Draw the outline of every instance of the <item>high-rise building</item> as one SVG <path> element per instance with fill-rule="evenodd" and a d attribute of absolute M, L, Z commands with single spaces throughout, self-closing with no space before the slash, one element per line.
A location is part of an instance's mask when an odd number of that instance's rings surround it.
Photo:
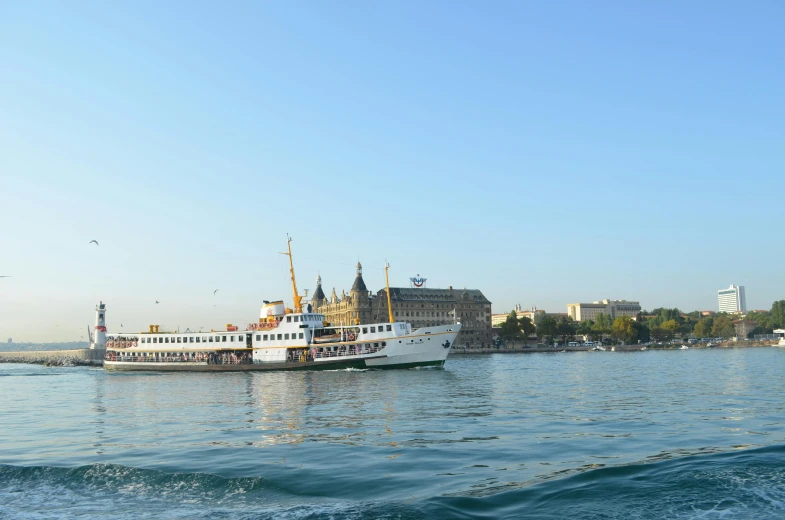
<path fill-rule="evenodd" d="M 726 289 L 720 289 L 718 292 L 718 297 L 719 311 L 722 312 L 732 313 L 739 312 L 746 312 L 746 303 L 745 290 L 744 286 L 736 286 L 732 284 Z"/>

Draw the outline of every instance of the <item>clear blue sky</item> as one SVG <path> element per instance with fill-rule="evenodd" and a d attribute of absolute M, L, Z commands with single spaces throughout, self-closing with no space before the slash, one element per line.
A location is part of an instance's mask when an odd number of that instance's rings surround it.
<path fill-rule="evenodd" d="M 291 298 L 283 252 L 286 232 L 292 234 L 299 288 L 312 290 L 319 271 L 327 291 L 351 288 L 356 260 L 362 260 L 369 289 L 383 286 L 383 261 L 390 261 L 392 285 L 404 285 L 418 272 L 433 286 L 481 288 L 500 313 L 519 303 L 565 313 L 565 304 L 608 297 L 639 300 L 644 307 L 717 308 L 716 291 L 732 283 L 746 285 L 749 308 L 766 308 L 785 295 L 783 220 L 785 213 L 785 5 L 781 2 L 496 2 L 5 2 L 0 6 L 0 274 L 15 277 L 0 280 L 0 337 L 34 341 L 80 339 L 99 298 L 107 303 L 110 330 L 143 328 L 149 323 L 207 328 L 255 320 L 261 299 Z"/>

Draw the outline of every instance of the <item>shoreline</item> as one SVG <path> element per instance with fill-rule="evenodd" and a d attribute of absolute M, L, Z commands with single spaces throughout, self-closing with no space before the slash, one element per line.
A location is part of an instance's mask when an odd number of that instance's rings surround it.
<path fill-rule="evenodd" d="M 476 348 L 452 349 L 449 355 L 496 354 L 512 354 L 545 353 L 588 352 L 592 352 L 594 347 L 560 347 L 526 346 L 516 345 L 512 347 L 490 348 Z M 772 340 L 748 344 L 748 342 L 726 342 L 710 347 L 703 345 L 690 345 L 687 349 L 718 349 L 764 347 L 777 347 L 777 342 Z M 604 352 L 612 352 L 610 348 L 615 348 L 615 352 L 628 352 L 654 350 L 682 350 L 680 345 L 617 345 L 604 347 Z"/>

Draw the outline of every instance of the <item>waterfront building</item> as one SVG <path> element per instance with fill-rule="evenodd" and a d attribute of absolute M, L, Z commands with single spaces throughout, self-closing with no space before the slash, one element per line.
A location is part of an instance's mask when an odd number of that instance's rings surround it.
<path fill-rule="evenodd" d="M 455 290 L 451 285 L 446 289 L 426 288 L 423 278 L 417 276 L 411 287 L 390 287 L 390 296 L 395 320 L 409 322 L 415 328 L 447 324 L 460 320 L 462 328 L 456 339 L 456 346 L 485 347 L 491 345 L 491 333 L 492 323 L 491 302 L 477 289 L 465 289 Z M 362 276 L 362 265 L 357 262 L 355 280 L 349 293 L 342 291 L 339 298 L 334 287 L 328 299 L 323 291 L 321 277 L 317 277 L 317 287 L 311 300 L 315 312 L 325 315 L 325 320 L 335 325 L 373 323 L 386 321 L 388 317 L 387 295 L 385 289 L 381 289 L 375 294 L 368 290 Z"/>
<path fill-rule="evenodd" d="M 745 320 L 742 319 L 738 320 L 734 320 L 733 323 L 736 333 L 736 337 L 741 338 L 747 338 L 753 331 L 757 326 L 757 322 L 750 320 Z"/>
<path fill-rule="evenodd" d="M 612 320 L 621 316 L 627 316 L 635 320 L 641 311 L 641 307 L 638 301 L 616 300 L 611 300 L 605 299 L 600 301 L 596 301 L 592 303 L 576 303 L 567 305 L 567 315 L 575 321 L 580 322 L 586 320 L 596 321 L 597 316 L 602 313 L 610 316 Z"/>
<path fill-rule="evenodd" d="M 553 316 L 553 317 L 558 319 L 560 316 L 559 314 L 549 313 L 545 311 L 534 306 L 527 310 L 522 310 L 520 305 L 518 305 L 518 309 L 519 313 L 518 318 L 525 317 L 530 319 L 535 325 L 541 321 L 541 319 L 547 315 Z"/>
<path fill-rule="evenodd" d="M 736 286 L 732 284 L 726 289 L 720 289 L 718 292 L 718 300 L 719 312 L 723 312 L 732 313 L 739 312 L 743 313 L 746 312 L 746 303 L 745 290 L 744 286 Z"/>
<path fill-rule="evenodd" d="M 536 318 L 541 318 L 541 316 L 545 315 L 545 311 L 533 307 L 529 310 L 523 310 L 520 304 L 517 304 L 514 309 L 517 318 L 520 319 L 527 316 L 534 324 L 537 320 Z M 491 320 L 492 326 L 496 327 L 504 323 L 510 314 L 510 312 L 506 313 L 500 314 L 493 314 Z"/>
<path fill-rule="evenodd" d="M 557 320 L 568 317 L 568 313 L 549 313 L 534 306 L 530 309 L 524 311 L 520 305 L 516 305 L 514 310 L 518 319 L 525 317 L 530 319 L 535 326 L 546 316 L 550 316 Z M 492 314 L 492 326 L 496 327 L 505 322 L 510 313 L 501 314 Z"/>
<path fill-rule="evenodd" d="M 492 314 L 491 321 L 492 327 L 498 327 L 503 323 L 504 323 L 509 315 L 509 313 L 505 314 Z M 518 313 L 516 311 L 516 317 Z"/>

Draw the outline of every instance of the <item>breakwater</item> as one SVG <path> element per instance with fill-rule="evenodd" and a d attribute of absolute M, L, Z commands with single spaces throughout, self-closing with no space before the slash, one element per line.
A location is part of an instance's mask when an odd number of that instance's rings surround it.
<path fill-rule="evenodd" d="M 9 352 L 0 352 L 0 363 L 18 363 L 37 364 L 51 366 L 103 366 L 104 349 L 73 349 L 71 350 L 27 351 Z"/>

